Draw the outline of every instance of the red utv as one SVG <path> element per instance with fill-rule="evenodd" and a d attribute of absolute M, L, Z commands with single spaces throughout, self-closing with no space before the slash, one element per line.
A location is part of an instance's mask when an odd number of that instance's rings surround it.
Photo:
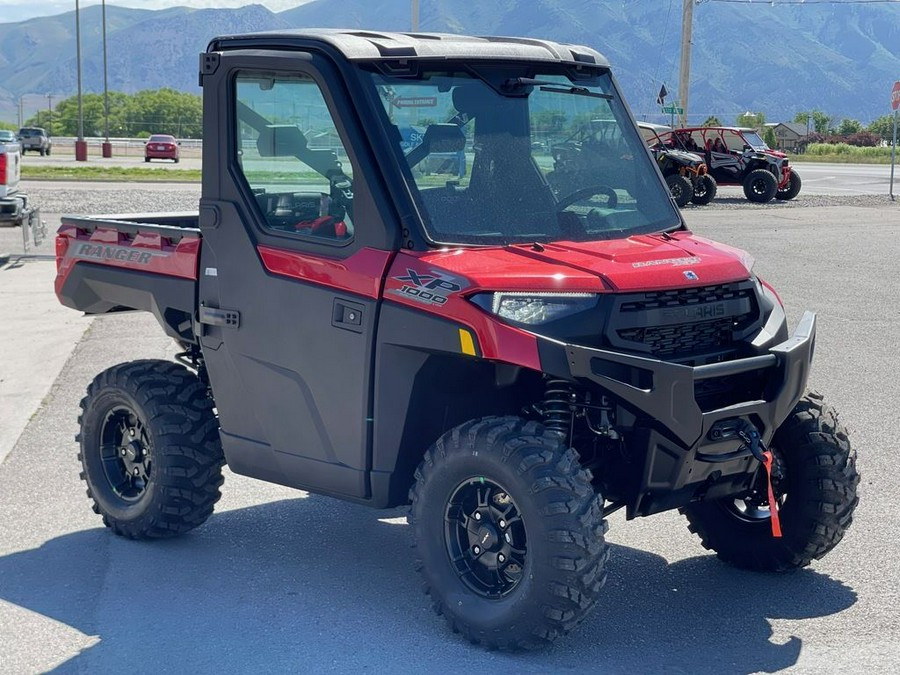
<path fill-rule="evenodd" d="M 730 127 L 697 127 L 678 129 L 662 134 L 662 139 L 668 146 L 702 154 L 713 177 L 719 185 L 741 185 L 748 200 L 765 204 L 772 199 L 789 200 L 797 196 L 801 188 L 801 178 L 789 165 L 789 160 L 784 153 L 770 149 L 754 129 Z"/>

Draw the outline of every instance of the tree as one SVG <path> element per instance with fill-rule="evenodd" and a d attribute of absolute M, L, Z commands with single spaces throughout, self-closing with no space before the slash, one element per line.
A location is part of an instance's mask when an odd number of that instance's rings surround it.
<path fill-rule="evenodd" d="M 818 110 L 814 110 L 809 112 L 800 112 L 795 115 L 794 122 L 804 124 L 808 124 L 811 118 L 811 128 L 820 134 L 825 135 L 831 133 L 831 117 L 827 115 L 823 112 Z"/>
<path fill-rule="evenodd" d="M 771 127 L 767 127 L 764 136 L 764 140 L 767 146 L 774 149 L 778 147 L 778 143 L 774 132 L 774 128 L 770 126 Z"/>
<path fill-rule="evenodd" d="M 736 125 L 739 127 L 762 128 L 765 123 L 765 115 L 761 112 L 754 113 L 748 111 L 738 116 L 736 120 Z"/>
<path fill-rule="evenodd" d="M 720 120 L 715 116 L 710 116 L 703 122 L 702 127 L 719 127 L 723 126 Z"/>
<path fill-rule="evenodd" d="M 846 142 L 850 145 L 864 147 L 875 147 L 879 145 L 880 139 L 876 134 L 866 131 L 860 131 L 860 132 L 852 134 L 847 137 Z"/>
<path fill-rule="evenodd" d="M 841 122 L 837 130 L 838 134 L 845 137 L 860 133 L 863 129 L 862 125 L 858 120 L 844 118 Z"/>
<path fill-rule="evenodd" d="M 153 133 L 170 133 L 180 138 L 200 138 L 202 133 L 202 104 L 199 96 L 170 89 L 142 91 L 132 95 L 116 92 L 109 92 L 109 115 L 110 135 L 114 137 L 146 137 Z M 104 100 L 101 94 L 87 94 L 82 97 L 84 135 L 88 137 L 102 137 L 105 131 Z M 52 113 L 52 131 L 53 135 L 76 136 L 78 132 L 78 106 L 77 97 L 71 97 L 59 102 Z M 49 127 L 51 112 L 42 110 L 26 121 L 26 125 Z"/>
<path fill-rule="evenodd" d="M 893 115 L 885 115 L 876 119 L 867 126 L 867 131 L 877 135 L 881 139 L 890 143 L 893 137 Z"/>

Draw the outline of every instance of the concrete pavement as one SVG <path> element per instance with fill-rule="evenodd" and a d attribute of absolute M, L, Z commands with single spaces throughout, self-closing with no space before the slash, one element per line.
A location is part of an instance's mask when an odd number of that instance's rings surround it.
<path fill-rule="evenodd" d="M 89 326 L 92 320 L 60 305 L 53 291 L 56 264 L 51 260 L 5 253 L 0 249 L 0 308 L 2 312 L 0 323 L 0 465 L 12 449 L 27 424 L 46 396 L 64 363 Z"/>
<path fill-rule="evenodd" d="M 61 672 L 241 672 L 527 672 L 892 673 L 900 670 L 900 590 L 897 586 L 900 534 L 895 495 L 900 491 L 895 434 L 900 383 L 894 339 L 900 331 L 896 271 L 900 250 L 900 203 L 872 207 L 688 209 L 685 217 L 696 233 L 750 250 L 759 260 L 756 270 L 781 292 L 793 325 L 804 308 L 820 313 L 813 382 L 839 410 L 859 454 L 861 502 L 854 525 L 838 548 L 811 568 L 792 575 L 761 575 L 730 569 L 703 550 L 675 512 L 626 523 L 620 512 L 611 517 L 609 581 L 597 609 L 574 634 L 544 653 L 512 655 L 485 652 L 452 635 L 430 609 L 413 568 L 403 510 L 380 512 L 228 474 L 217 512 L 205 526 L 179 540 L 146 544 L 119 539 L 105 530 L 85 499 L 73 440 L 80 397 L 92 377 L 113 363 L 138 358 L 171 358 L 175 348 L 149 315 L 123 315 L 95 320 L 63 366 L 58 359 L 31 358 L 29 369 L 14 369 L 17 378 L 49 377 L 52 382 L 26 414 L 32 417 L 0 471 L 0 673 Z M 51 315 L 53 263 L 12 260 L 0 270 L 0 291 L 30 296 L 12 311 L 11 296 L 0 296 L 5 317 L 22 314 L 17 333 L 55 332 L 65 321 L 88 323 L 69 309 Z M 20 337 L 0 335 L 0 373 L 23 351 Z"/>

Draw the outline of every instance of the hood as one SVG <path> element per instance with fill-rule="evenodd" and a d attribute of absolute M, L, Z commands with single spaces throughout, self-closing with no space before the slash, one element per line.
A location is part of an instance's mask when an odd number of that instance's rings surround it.
<path fill-rule="evenodd" d="M 704 162 L 704 159 L 698 154 L 681 150 L 665 149 L 664 153 L 676 159 L 685 164 L 694 165 L 700 164 Z"/>
<path fill-rule="evenodd" d="M 641 235 L 625 239 L 588 242 L 568 242 L 426 252 L 415 256 L 420 262 L 465 278 L 470 291 L 497 290 L 542 290 L 549 291 L 626 292 L 706 286 L 748 279 L 753 260 L 743 251 L 695 236 L 689 232 L 679 232 L 671 235 Z"/>

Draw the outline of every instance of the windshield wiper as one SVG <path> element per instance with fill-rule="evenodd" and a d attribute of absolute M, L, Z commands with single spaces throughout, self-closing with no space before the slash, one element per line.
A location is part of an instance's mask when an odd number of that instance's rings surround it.
<path fill-rule="evenodd" d="M 573 86 L 568 87 L 548 86 L 540 86 L 541 91 L 556 93 L 560 93 L 585 96 L 607 100 L 613 100 L 614 97 L 611 95 L 592 91 L 585 87 Z"/>
<path fill-rule="evenodd" d="M 557 82 L 524 77 L 506 79 L 502 87 L 505 90 L 518 93 L 526 87 L 538 86 L 541 91 L 587 96 L 607 100 L 613 100 L 614 96 L 602 93 L 594 92 L 586 87 L 573 85 L 569 86 L 562 85 Z"/>

